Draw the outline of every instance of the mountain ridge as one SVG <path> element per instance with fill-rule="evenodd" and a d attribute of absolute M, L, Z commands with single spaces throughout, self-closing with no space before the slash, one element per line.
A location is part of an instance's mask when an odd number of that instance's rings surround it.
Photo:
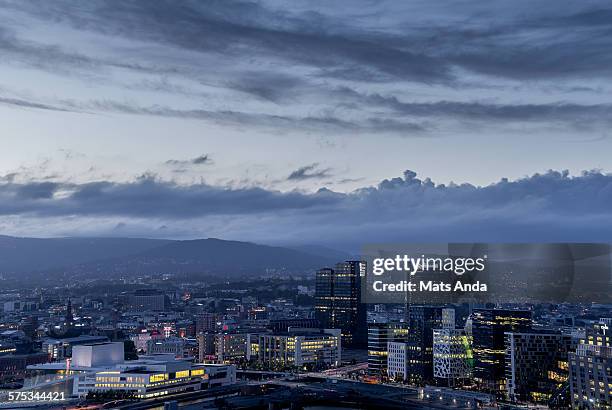
<path fill-rule="evenodd" d="M 249 242 L 212 238 L 185 240 L 164 240 L 139 238 L 22 238 L 0 236 L 0 271 L 13 277 L 21 275 L 63 274 L 78 275 L 84 279 L 103 275 L 107 277 L 165 273 L 180 273 L 212 275 L 222 275 L 228 278 L 247 275 L 261 275 L 273 273 L 305 273 L 337 262 L 337 258 L 327 255 L 317 254 L 314 249 L 310 252 L 288 247 L 265 245 Z"/>

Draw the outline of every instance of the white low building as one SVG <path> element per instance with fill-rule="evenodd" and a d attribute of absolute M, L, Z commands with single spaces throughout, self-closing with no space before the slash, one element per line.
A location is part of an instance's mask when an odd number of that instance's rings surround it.
<path fill-rule="evenodd" d="M 137 398 L 149 398 L 184 392 L 195 391 L 210 387 L 228 385 L 236 382 L 236 370 L 234 365 L 210 365 L 200 364 L 194 365 L 190 362 L 178 360 L 168 355 L 154 355 L 138 360 L 127 362 L 107 370 L 81 374 L 75 377 L 73 394 L 82 397 L 91 392 L 123 391 L 132 393 Z"/>
<path fill-rule="evenodd" d="M 27 384 L 29 389 L 40 391 L 47 389 L 57 390 L 58 386 L 68 396 L 85 397 L 91 392 L 125 391 L 137 398 L 151 398 L 181 392 L 194 391 L 211 387 L 230 385 L 236 383 L 236 368 L 232 365 L 195 364 L 188 360 L 177 359 L 171 354 L 164 354 L 141 356 L 138 360 L 124 361 L 123 342 L 113 342 L 74 346 L 73 357 L 62 362 L 50 363 L 28 366 L 28 371 L 35 375 Z"/>
<path fill-rule="evenodd" d="M 124 362 L 124 343 L 120 342 L 108 342 L 104 343 L 99 343 L 74 346 L 72 350 L 72 365 L 77 367 L 94 368 L 104 367 L 116 365 Z"/>

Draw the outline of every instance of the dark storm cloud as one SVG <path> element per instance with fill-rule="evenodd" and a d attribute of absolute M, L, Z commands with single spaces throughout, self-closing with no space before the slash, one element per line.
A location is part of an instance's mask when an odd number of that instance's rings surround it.
<path fill-rule="evenodd" d="M 261 113 L 253 113 L 229 110 L 217 111 L 201 109 L 178 109 L 162 106 L 144 106 L 108 100 L 102 101 L 93 101 L 82 103 L 66 102 L 67 106 L 74 110 L 89 110 L 138 115 L 148 115 L 162 117 L 190 119 L 209 121 L 224 125 L 243 127 L 251 126 L 274 130 L 287 131 L 293 130 L 314 131 L 326 130 L 340 133 L 349 132 L 375 132 L 379 133 L 392 132 L 404 135 L 418 134 L 427 130 L 427 125 L 403 120 L 369 117 L 357 119 L 344 119 L 334 115 L 311 116 L 302 116 L 276 115 Z"/>
<path fill-rule="evenodd" d="M 35 102 L 17 98 L 12 98 L 0 96 L 0 104 L 11 106 L 17 108 L 34 109 L 55 111 L 68 112 L 72 111 L 71 109 L 67 109 L 60 106 Z"/>
<path fill-rule="evenodd" d="M 308 86 L 305 80 L 298 77 L 275 72 L 262 72 L 250 72 L 239 75 L 236 79 L 228 81 L 226 84 L 229 88 L 249 94 L 261 99 L 273 102 L 279 102 L 297 93 L 300 88 Z"/>
<path fill-rule="evenodd" d="M 204 91 L 165 81 L 167 75 L 227 93 L 243 93 L 244 100 L 232 105 L 220 104 L 205 109 L 165 106 L 162 102 L 145 105 L 108 100 L 49 103 L 21 98 L 0 103 L 38 109 L 112 112 L 203 120 L 236 127 L 254 126 L 282 132 L 293 130 L 378 133 L 409 135 L 435 131 L 437 127 L 415 121 L 410 117 L 437 117 L 441 119 L 479 121 L 495 126 L 498 121 L 557 123 L 586 128 L 609 124 L 610 105 L 562 101 L 536 104 L 441 100 L 424 103 L 407 100 L 407 82 L 428 86 L 464 87 L 464 73 L 490 75 L 481 87 L 496 86 L 499 79 L 531 81 L 608 79 L 612 73 L 612 9 L 605 1 L 558 7 L 556 2 L 490 3 L 486 6 L 462 3 L 419 4 L 419 13 L 407 12 L 400 3 L 351 2 L 352 13 L 365 9 L 356 19 L 347 18 L 339 7 L 325 12 L 304 8 L 301 3 L 281 9 L 262 2 L 222 1 L 95 1 L 86 2 L 62 1 L 0 2 L 0 8 L 17 17 L 0 20 L 0 46 L 5 62 L 72 76 L 111 79 L 113 70 L 131 71 L 143 76 L 150 74 L 161 79 L 143 78 L 126 88 L 181 94 L 190 98 L 202 98 Z M 116 45 L 110 53 L 97 55 L 95 46 L 80 52 L 66 46 L 61 38 L 37 38 L 25 35 L 22 27 L 14 22 L 24 15 L 48 25 L 67 27 L 78 32 L 105 36 L 108 40 L 137 41 L 137 46 Z M 386 92 L 362 94 L 346 91 L 365 82 L 387 88 Z M 336 110 L 353 105 L 356 115 L 349 117 Z M 315 104 L 324 108 L 313 114 L 302 104 Z M 293 112 L 270 110 L 271 103 L 276 107 L 296 107 Z"/>
<path fill-rule="evenodd" d="M 109 68 L 120 68 L 134 71 L 163 73 L 169 71 L 149 64 L 145 65 L 138 63 L 128 63 L 122 61 L 86 55 L 78 52 L 65 50 L 61 45 L 51 44 L 46 44 L 32 40 L 23 40 L 12 31 L 0 25 L 0 48 L 3 58 L 2 62 L 20 67 L 34 68 L 57 74 L 89 80 L 95 78 L 100 82 L 101 74 L 107 72 Z"/>
<path fill-rule="evenodd" d="M 99 32 L 104 34 L 154 42 L 187 50 L 206 53 L 218 53 L 233 57 L 240 55 L 244 58 L 261 56 L 284 59 L 297 63 L 328 69 L 347 68 L 373 70 L 383 75 L 413 79 L 417 81 L 439 81 L 449 78 L 449 67 L 438 59 L 410 49 L 386 46 L 384 36 L 372 35 L 353 28 L 344 33 L 336 33 L 334 25 L 338 22 L 315 13 L 311 13 L 300 16 L 290 16 L 267 9 L 262 4 L 236 1 L 183 2 L 179 5 L 170 1 L 141 2 L 137 1 L 115 2 L 94 1 L 78 4 L 71 2 L 38 2 L 13 6 L 42 18 L 63 21 L 77 28 Z"/>
<path fill-rule="evenodd" d="M 484 14 L 481 6 L 463 4 L 459 7 L 448 6 L 450 11 L 456 11 L 464 20 L 445 20 L 425 8 L 419 16 L 405 15 L 405 25 L 391 25 L 391 30 L 364 29 L 345 20 L 340 15 L 324 15 L 318 12 L 291 13 L 267 8 L 263 3 L 233 1 L 185 2 L 156 1 L 152 2 L 129 1 L 121 2 L 94 1 L 85 3 L 67 1 L 49 2 L 11 2 L 11 6 L 44 19 L 63 22 L 77 29 L 93 31 L 106 35 L 137 39 L 201 53 L 216 53 L 229 57 L 279 59 L 317 68 L 327 76 L 356 79 L 373 78 L 401 79 L 428 83 L 453 81 L 453 68 L 458 66 L 478 72 L 514 78 L 530 78 L 587 74 L 608 76 L 612 73 L 609 49 L 612 45 L 610 9 L 605 2 L 595 2 L 578 9 L 574 7 L 548 9 L 555 3 L 545 2 L 540 7 L 524 2 L 513 8 L 502 3 L 492 4 Z M 248 88 L 267 99 L 283 89 L 284 84 L 281 80 L 275 90 L 269 89 L 270 82 L 258 85 L 259 79 Z M 62 54 L 52 49 L 43 52 L 55 60 L 63 58 L 72 63 L 90 64 L 90 60 Z M 396 17 L 393 4 L 378 7 L 377 12 L 381 19 Z M 32 46 L 28 49 L 19 47 L 24 53 L 35 54 L 42 51 Z M 417 18 L 432 19 L 433 24 L 423 24 Z M 573 27 L 581 30 L 567 31 Z"/>
<path fill-rule="evenodd" d="M 95 70 L 99 67 L 93 60 L 85 56 L 79 54 L 67 52 L 58 46 L 41 44 L 36 42 L 22 40 L 6 28 L 0 25 L 0 50 L 2 51 L 4 63 L 14 63 L 21 64 L 49 71 L 67 74 L 81 68 L 89 70 Z"/>
<path fill-rule="evenodd" d="M 15 215 L 35 221 L 64 216 L 98 218 L 115 217 L 128 224 L 132 220 L 149 221 L 151 226 L 165 225 L 171 227 L 183 221 L 206 228 L 208 218 L 231 216 L 232 223 L 224 225 L 222 234 L 227 237 L 241 236 L 261 240 L 299 238 L 304 241 L 321 240 L 346 246 L 371 241 L 495 241 L 611 241 L 612 237 L 612 175 L 594 171 L 573 177 L 566 172 L 551 171 L 512 181 L 505 180 L 483 187 L 466 184 L 443 185 L 419 179 L 414 172 L 406 171 L 404 176 L 383 181 L 375 187 L 367 187 L 345 194 L 322 189 L 314 193 L 289 192 L 285 193 L 257 188 L 236 189 L 216 187 L 204 184 L 180 185 L 145 176 L 130 183 L 103 182 L 80 184 L 0 183 L 0 215 Z"/>
<path fill-rule="evenodd" d="M 583 78 L 591 76 L 609 78 L 612 73 L 612 57 L 608 51 L 612 45 L 612 21 L 609 17 L 612 13 L 612 8 L 603 8 L 588 11 L 558 15 L 554 17 L 544 16 L 537 18 L 529 18 L 514 24 L 507 24 L 499 34 L 483 41 L 477 41 L 471 47 L 458 50 L 447 55 L 450 61 L 473 71 L 500 77 L 507 77 L 525 80 L 559 78 Z"/>
<path fill-rule="evenodd" d="M 357 104 L 363 107 L 370 107 L 375 106 L 388 108 L 396 113 L 413 117 L 438 117 L 487 122 L 496 121 L 535 121 L 553 123 L 557 122 L 566 123 L 578 123 L 586 121 L 612 123 L 612 104 L 579 104 L 564 102 L 540 104 L 507 104 L 472 102 L 438 101 L 427 103 L 402 102 L 396 96 L 385 96 L 376 93 L 370 94 L 363 94 L 347 87 L 343 87 L 336 90 L 336 95 L 347 100 L 347 104 Z"/>
<path fill-rule="evenodd" d="M 201 155 L 191 160 L 191 163 L 197 165 L 206 164 L 204 163 L 209 163 L 211 160 L 208 155 Z"/>
<path fill-rule="evenodd" d="M 164 162 L 168 165 L 177 165 L 181 166 L 190 165 L 197 165 L 210 164 L 212 161 L 208 154 L 204 154 L 197 157 L 187 160 L 183 160 L 171 159 Z"/>
<path fill-rule="evenodd" d="M 335 195 L 323 193 L 308 196 L 294 192 L 284 193 L 276 191 L 269 191 L 259 188 L 229 189 L 202 184 L 187 186 L 157 180 L 154 176 L 146 175 L 130 183 L 96 182 L 81 184 L 40 183 L 34 182 L 20 184 L 8 183 L 0 185 L 0 214 L 5 215 L 19 214 L 40 216 L 85 215 L 111 216 L 120 215 L 135 217 L 163 217 L 177 219 L 219 214 L 253 214 L 294 209 L 306 209 L 318 207 L 335 201 Z"/>
<path fill-rule="evenodd" d="M 73 100 L 57 100 L 52 103 L 46 103 L 18 98 L 2 97 L 0 94 L 0 103 L 15 108 L 26 108 L 66 112 L 76 112 L 92 114 L 97 113 L 113 113 L 199 120 L 238 127 L 254 127 L 285 132 L 296 129 L 304 131 L 332 131 L 340 133 L 351 132 L 370 132 L 383 133 L 387 132 L 398 133 L 405 136 L 421 134 L 427 130 L 427 124 L 387 118 L 368 117 L 356 119 L 344 119 L 334 115 L 311 116 L 304 116 L 274 115 L 262 113 L 252 113 L 228 110 L 219 111 L 200 109 L 177 109 L 170 107 L 157 105 L 151 106 L 142 106 L 130 103 L 107 100 L 77 101 Z"/>
<path fill-rule="evenodd" d="M 295 170 L 288 176 L 287 180 L 293 181 L 292 180 L 296 181 L 310 179 L 320 179 L 327 178 L 331 176 L 330 172 L 331 170 L 330 168 L 318 169 L 319 164 L 315 163 L 305 166 L 301 167 Z"/>
<path fill-rule="evenodd" d="M 0 181 L 5 182 L 11 183 L 15 181 L 15 180 L 20 174 L 17 172 L 13 172 L 0 176 Z"/>
<path fill-rule="evenodd" d="M 50 182 L 34 182 L 17 186 L 14 192 L 15 196 L 18 200 L 23 200 L 27 201 L 32 200 L 51 199 L 56 191 L 60 185 L 56 183 Z"/>

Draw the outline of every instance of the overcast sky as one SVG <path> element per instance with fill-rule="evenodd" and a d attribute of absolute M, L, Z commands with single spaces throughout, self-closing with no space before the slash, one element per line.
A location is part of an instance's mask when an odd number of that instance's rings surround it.
<path fill-rule="evenodd" d="M 558 240 L 607 241 L 612 240 L 612 137 L 612 5 L 605 1 L 352 1 L 341 2 L 315 1 L 6 1 L 0 0 L 0 234 L 37 236 L 102 235 L 189 238 L 213 236 L 270 243 L 321 243 L 347 249 L 366 240 Z"/>

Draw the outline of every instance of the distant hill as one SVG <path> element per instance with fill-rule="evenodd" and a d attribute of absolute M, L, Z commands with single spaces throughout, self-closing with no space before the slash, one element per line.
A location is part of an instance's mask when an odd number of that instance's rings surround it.
<path fill-rule="evenodd" d="M 130 255 L 163 245 L 170 242 L 166 240 L 119 238 L 27 238 L 4 236 L 0 236 L 0 273 L 15 273 L 36 271 L 74 265 L 97 260 Z"/>
<path fill-rule="evenodd" d="M 253 274 L 258 275 L 277 272 L 302 273 L 335 263 L 337 260 L 286 248 L 262 245 L 246 242 L 219 240 L 221 239 L 209 239 L 176 241 L 132 255 L 90 263 L 78 266 L 78 270 L 84 272 L 94 272 L 112 274 L 196 273 L 233 277 Z"/>
<path fill-rule="evenodd" d="M 194 273 L 219 276 L 224 278 L 241 277 L 248 275 L 262 275 L 270 273 L 303 273 L 336 263 L 338 259 L 332 256 L 324 255 L 288 248 L 262 245 L 246 242 L 206 239 L 180 241 L 118 238 L 66 239 L 38 239 L 1 237 L 0 242 L 0 272 L 15 272 L 30 273 L 34 276 L 60 274 L 78 275 L 84 277 L 100 277 L 127 276 L 162 273 Z"/>

